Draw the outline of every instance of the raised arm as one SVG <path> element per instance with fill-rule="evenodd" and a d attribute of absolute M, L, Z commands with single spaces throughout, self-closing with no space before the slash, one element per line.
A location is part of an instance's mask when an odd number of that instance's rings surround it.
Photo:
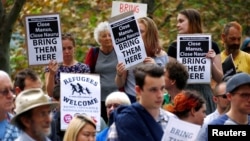
<path fill-rule="evenodd" d="M 125 69 L 125 65 L 122 63 L 118 63 L 116 67 L 117 73 L 116 72 L 115 82 L 118 87 L 119 88 L 123 87 L 125 84 L 127 76 L 127 70 Z"/>
<path fill-rule="evenodd" d="M 46 90 L 49 96 L 52 97 L 53 93 L 53 91 L 55 83 L 55 76 L 58 69 L 58 64 L 55 60 L 51 60 L 49 63 L 48 67 L 49 71 L 45 73 L 45 84 Z"/>
<path fill-rule="evenodd" d="M 212 78 L 218 83 L 222 81 L 223 75 L 222 66 L 220 54 L 216 54 L 212 48 L 206 55 L 206 57 L 211 59 L 212 69 Z"/>

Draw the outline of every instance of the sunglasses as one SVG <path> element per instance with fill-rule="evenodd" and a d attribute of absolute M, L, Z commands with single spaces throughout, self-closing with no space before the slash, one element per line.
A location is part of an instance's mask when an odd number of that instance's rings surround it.
<path fill-rule="evenodd" d="M 5 89 L 1 91 L 0 90 L 0 94 L 5 95 L 3 96 L 7 96 L 9 93 L 14 94 L 14 89 L 10 88 L 12 89 L 7 88 Z"/>
<path fill-rule="evenodd" d="M 223 99 L 227 99 L 227 95 L 226 94 L 223 94 L 215 96 L 218 97 L 222 97 Z"/>

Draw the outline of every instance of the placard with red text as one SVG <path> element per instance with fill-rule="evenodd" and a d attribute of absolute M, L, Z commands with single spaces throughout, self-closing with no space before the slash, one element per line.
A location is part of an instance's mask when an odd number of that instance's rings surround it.
<path fill-rule="evenodd" d="M 133 11 L 136 19 L 140 18 L 141 17 L 146 17 L 147 15 L 147 4 L 143 3 L 139 3 L 125 2 L 117 1 L 113 1 L 112 4 L 112 8 L 111 17 L 121 14 L 126 12 Z"/>

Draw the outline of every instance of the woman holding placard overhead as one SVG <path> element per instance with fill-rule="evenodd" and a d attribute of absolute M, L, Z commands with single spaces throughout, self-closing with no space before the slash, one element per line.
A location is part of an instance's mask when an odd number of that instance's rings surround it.
<path fill-rule="evenodd" d="M 55 84 L 60 84 L 60 74 L 61 72 L 70 73 L 89 73 L 90 71 L 90 70 L 89 66 L 83 63 L 77 61 L 74 56 L 75 54 L 75 47 L 76 49 L 75 41 L 72 34 L 68 33 L 64 33 L 66 34 L 62 34 L 62 39 L 63 57 L 63 63 L 61 64 L 57 64 L 59 63 L 55 60 L 51 60 L 45 70 L 45 82 L 46 90 L 49 96 L 52 96 Z"/>
<path fill-rule="evenodd" d="M 187 9 L 180 11 L 177 17 L 177 29 L 179 34 L 202 34 L 202 24 L 200 15 L 198 11 L 194 9 Z M 209 50 L 205 57 L 211 59 L 211 67 L 212 77 L 217 83 L 221 81 L 223 76 L 221 61 L 220 54 L 220 50 L 218 46 L 215 42 L 212 42 L 212 49 Z M 212 100 L 212 90 L 210 84 L 188 84 L 186 89 L 191 89 L 196 90 L 200 93 L 202 94 L 206 101 L 207 107 L 207 115 L 215 110 L 215 105 Z M 175 41 L 169 46 L 168 51 L 168 55 L 174 58 L 178 57 L 177 56 L 177 42 Z M 204 74 L 207 75 L 209 74 Z"/>
<path fill-rule="evenodd" d="M 159 40 L 158 30 L 156 25 L 152 19 L 148 17 L 142 17 L 137 20 L 138 22 L 139 27 L 140 31 L 144 44 L 146 50 L 147 56 L 144 61 L 144 63 L 156 63 L 161 66 L 164 67 L 167 62 L 168 62 L 169 58 L 167 54 L 162 48 L 160 45 Z M 115 81 L 119 88 L 120 87 L 124 87 L 124 89 L 126 93 L 129 97 L 131 102 L 135 102 L 136 100 L 136 94 L 134 89 L 135 85 L 135 82 L 133 73 L 133 69 L 125 70 L 125 66 L 123 63 L 119 62 L 116 67 L 117 71 Z"/>

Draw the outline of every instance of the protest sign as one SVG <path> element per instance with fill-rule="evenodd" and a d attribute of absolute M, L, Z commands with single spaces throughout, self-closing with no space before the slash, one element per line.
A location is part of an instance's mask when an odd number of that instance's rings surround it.
<path fill-rule="evenodd" d="M 201 127 L 202 126 L 198 125 L 181 120 L 175 117 L 169 117 L 168 125 L 167 126 L 165 130 L 164 129 L 164 134 L 162 138 L 162 141 L 196 141 L 196 139 Z"/>
<path fill-rule="evenodd" d="M 60 73 L 60 93 L 61 91 L 60 100 L 60 107 L 61 115 L 60 113 L 61 121 L 61 130 L 65 130 L 73 117 L 78 114 L 86 114 L 92 118 L 93 120 L 97 122 L 97 131 L 101 130 L 100 129 L 100 101 L 101 103 L 100 96 L 100 79 L 99 75 L 87 74 L 65 73 Z"/>
<path fill-rule="evenodd" d="M 112 41 L 116 54 L 118 58 L 118 62 L 122 62 L 126 65 L 125 66 L 126 69 L 142 62 L 147 57 L 144 45 L 139 28 L 138 27 L 137 20 L 136 20 L 132 11 L 130 11 L 117 16 L 113 17 L 109 20 Z"/>
<path fill-rule="evenodd" d="M 29 65 L 43 65 L 48 64 L 51 59 L 56 60 L 60 63 L 63 62 L 62 45 L 61 37 L 60 20 L 59 14 L 49 14 L 45 15 L 27 15 L 25 16 L 26 36 L 26 40 L 28 55 L 28 59 Z"/>
<path fill-rule="evenodd" d="M 179 34 L 177 37 L 177 60 L 186 66 L 188 70 L 189 74 L 188 84 L 195 83 L 205 83 L 210 84 L 211 78 L 211 60 L 205 57 L 207 52 L 211 49 L 211 35 L 207 34 Z"/>
<path fill-rule="evenodd" d="M 138 3 L 126 2 L 116 1 L 112 1 L 112 6 L 111 17 L 113 17 L 121 14 L 124 13 L 131 11 L 133 11 L 136 19 L 140 18 L 141 17 L 146 17 L 147 15 L 147 4 L 143 3 Z"/>
<path fill-rule="evenodd" d="M 236 69 L 233 61 L 232 54 L 228 55 L 224 62 L 222 64 L 223 71 L 224 77 L 225 78 L 229 76 L 231 76 L 235 74 L 236 74 Z"/>

